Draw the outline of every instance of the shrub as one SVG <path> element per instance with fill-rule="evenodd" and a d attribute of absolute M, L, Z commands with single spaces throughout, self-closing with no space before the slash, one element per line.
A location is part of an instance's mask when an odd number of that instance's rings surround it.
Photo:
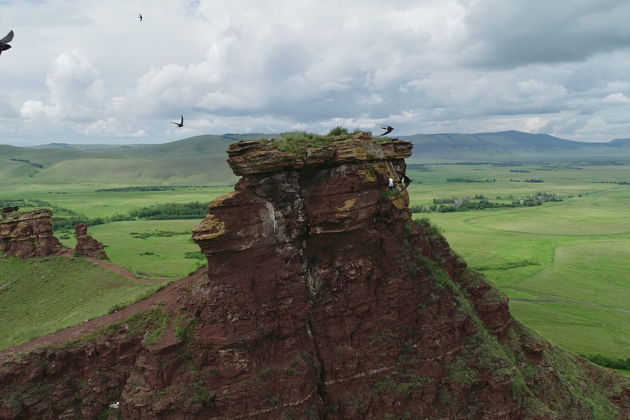
<path fill-rule="evenodd" d="M 333 136 L 346 135 L 348 134 L 348 130 L 347 129 L 340 126 L 337 126 L 329 131 L 328 136 Z"/>
<path fill-rule="evenodd" d="M 149 206 L 135 210 L 129 211 L 129 217 L 134 218 L 152 220 L 183 219 L 199 219 L 204 217 L 207 212 L 208 203 L 194 202 L 188 203 L 169 203 Z"/>
<path fill-rule="evenodd" d="M 600 354 L 599 354 L 589 356 L 585 355 L 580 355 L 589 360 L 593 363 L 602 366 L 614 369 L 626 370 L 630 370 L 630 358 L 623 359 L 619 358 L 611 358 L 604 356 Z"/>
<path fill-rule="evenodd" d="M 408 269 L 409 274 L 415 277 L 419 275 L 419 274 L 423 274 L 433 279 L 437 277 L 437 271 L 440 269 L 436 262 L 422 255 L 418 252 L 416 256 L 409 262 Z"/>
<path fill-rule="evenodd" d="M 381 196 L 384 198 L 391 199 L 395 199 L 399 198 L 401 194 L 400 192 L 401 191 L 396 188 L 392 190 L 384 190 L 381 192 Z"/>
<path fill-rule="evenodd" d="M 308 147 L 320 146 L 330 144 L 332 140 L 332 137 L 325 136 L 312 133 L 302 132 L 288 132 L 290 133 L 285 133 L 276 139 L 272 139 L 272 143 L 276 145 L 279 150 L 298 154 L 305 153 Z"/>

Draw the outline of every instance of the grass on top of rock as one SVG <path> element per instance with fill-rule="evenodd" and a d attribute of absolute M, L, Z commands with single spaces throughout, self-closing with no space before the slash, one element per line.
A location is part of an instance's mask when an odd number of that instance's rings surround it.
<path fill-rule="evenodd" d="M 341 126 L 337 126 L 331 130 L 328 134 L 322 135 L 300 131 L 283 133 L 277 138 L 271 140 L 271 143 L 275 145 L 279 150 L 298 154 L 305 153 L 307 148 L 312 147 L 326 146 L 336 141 L 345 140 L 355 134 L 362 133 L 358 129 L 351 132 Z"/>

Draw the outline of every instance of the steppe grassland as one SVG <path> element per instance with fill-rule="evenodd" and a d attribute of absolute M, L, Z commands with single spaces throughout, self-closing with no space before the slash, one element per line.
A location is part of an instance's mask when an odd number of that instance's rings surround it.
<path fill-rule="evenodd" d="M 563 196 L 562 202 L 548 202 L 536 207 L 491 209 L 448 213 L 415 213 L 413 217 L 428 217 L 443 230 L 452 247 L 474 267 L 485 273 L 489 279 L 511 298 L 511 310 L 516 317 L 551 341 L 577 353 L 588 354 L 600 353 L 610 357 L 627 357 L 630 338 L 630 298 L 630 269 L 630 218 L 626 216 L 630 195 L 630 186 L 612 183 L 630 180 L 629 167 L 619 165 L 582 165 L 553 163 L 518 166 L 468 165 L 442 165 L 410 166 L 409 175 L 414 181 L 409 188 L 412 207 L 430 204 L 434 198 L 486 196 L 490 201 L 505 203 L 539 192 L 557 193 Z M 113 262 L 128 268 L 138 276 L 176 279 L 185 276 L 204 261 L 198 257 L 198 246 L 190 240 L 190 231 L 200 220 L 139 220 L 115 222 L 91 226 L 89 233 L 108 246 L 106 250 Z M 40 199 L 91 217 L 109 217 L 143 207 L 163 203 L 209 202 L 215 197 L 233 190 L 231 186 L 179 188 L 166 191 L 100 192 L 81 184 L 68 186 L 26 186 L 17 191 L 0 193 L 0 198 Z M 481 182 L 448 182 L 456 177 Z M 72 235 L 63 244 L 74 246 Z M 544 180 L 539 183 L 523 182 L 532 179 Z"/>
<path fill-rule="evenodd" d="M 130 270 L 138 277 L 178 279 L 187 275 L 206 261 L 198 246 L 191 238 L 191 230 L 200 220 L 187 219 L 183 220 L 144 220 L 115 222 L 93 226 L 88 232 L 103 243 L 107 244 L 106 251 L 111 261 Z M 71 238 L 67 244 L 73 246 Z"/>
<path fill-rule="evenodd" d="M 0 327 L 0 349 L 23 343 L 30 340 L 108 313 L 126 306 L 153 293 L 167 282 L 132 282 L 117 274 L 106 270 L 87 260 L 56 257 L 23 260 L 15 258 L 0 257 Z"/>
<path fill-rule="evenodd" d="M 603 182 L 630 182 L 628 167 L 616 165 L 589 166 L 558 165 L 538 166 L 499 167 L 488 165 L 427 166 L 425 171 L 410 171 L 412 178 L 423 183 L 412 183 L 410 190 L 412 205 L 429 204 L 433 198 L 466 197 L 482 194 L 492 201 L 507 202 L 506 197 L 517 197 L 540 192 L 557 193 L 563 195 L 563 202 L 548 202 L 536 207 L 489 209 L 463 212 L 415 214 L 415 217 L 427 217 L 442 229 L 451 246 L 473 267 L 481 271 L 510 298 L 511 311 L 515 317 L 554 343 L 577 353 L 591 355 L 600 353 L 608 357 L 625 358 L 630 356 L 630 221 L 627 211 L 630 203 L 630 186 Z M 458 177 L 482 180 L 495 178 L 495 182 L 448 183 L 445 179 Z M 526 179 L 543 179 L 542 183 L 521 182 Z M 511 168 L 530 172 L 510 172 Z"/>

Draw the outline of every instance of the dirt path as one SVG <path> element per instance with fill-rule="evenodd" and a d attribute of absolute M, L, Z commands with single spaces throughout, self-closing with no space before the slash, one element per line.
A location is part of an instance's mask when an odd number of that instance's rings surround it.
<path fill-rule="evenodd" d="M 135 313 L 146 310 L 155 305 L 165 305 L 174 315 L 177 311 L 178 305 L 178 298 L 188 290 L 188 285 L 206 275 L 206 268 L 202 267 L 192 274 L 174 282 L 163 289 L 143 300 L 137 302 L 116 312 L 86 321 L 77 325 L 49 334 L 42 336 L 23 344 L 5 349 L 0 352 L 0 363 L 14 355 L 31 351 L 38 348 L 46 346 L 57 346 L 88 333 L 101 329 L 113 323 L 121 321 Z M 129 280 L 140 281 L 148 281 L 143 279 L 138 279 L 130 273 L 133 278 Z"/>

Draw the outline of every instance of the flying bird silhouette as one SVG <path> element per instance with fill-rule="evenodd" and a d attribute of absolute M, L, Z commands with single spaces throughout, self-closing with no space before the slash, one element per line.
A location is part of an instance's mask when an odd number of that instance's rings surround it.
<path fill-rule="evenodd" d="M 394 128 L 390 126 L 386 126 L 381 128 L 387 131 L 378 136 L 384 136 L 388 134 L 394 130 Z"/>
<path fill-rule="evenodd" d="M 142 22 L 143 18 L 141 13 L 140 12 L 138 17 L 140 22 Z"/>
<path fill-rule="evenodd" d="M 178 122 L 171 122 L 171 123 L 176 125 L 181 128 L 182 127 L 184 126 L 184 122 L 183 115 L 181 116 L 181 120 L 178 124 Z"/>
<path fill-rule="evenodd" d="M 12 29 L 4 38 L 0 39 L 0 54 L 4 51 L 10 49 L 12 46 L 7 44 L 12 41 L 14 36 L 14 33 Z"/>

